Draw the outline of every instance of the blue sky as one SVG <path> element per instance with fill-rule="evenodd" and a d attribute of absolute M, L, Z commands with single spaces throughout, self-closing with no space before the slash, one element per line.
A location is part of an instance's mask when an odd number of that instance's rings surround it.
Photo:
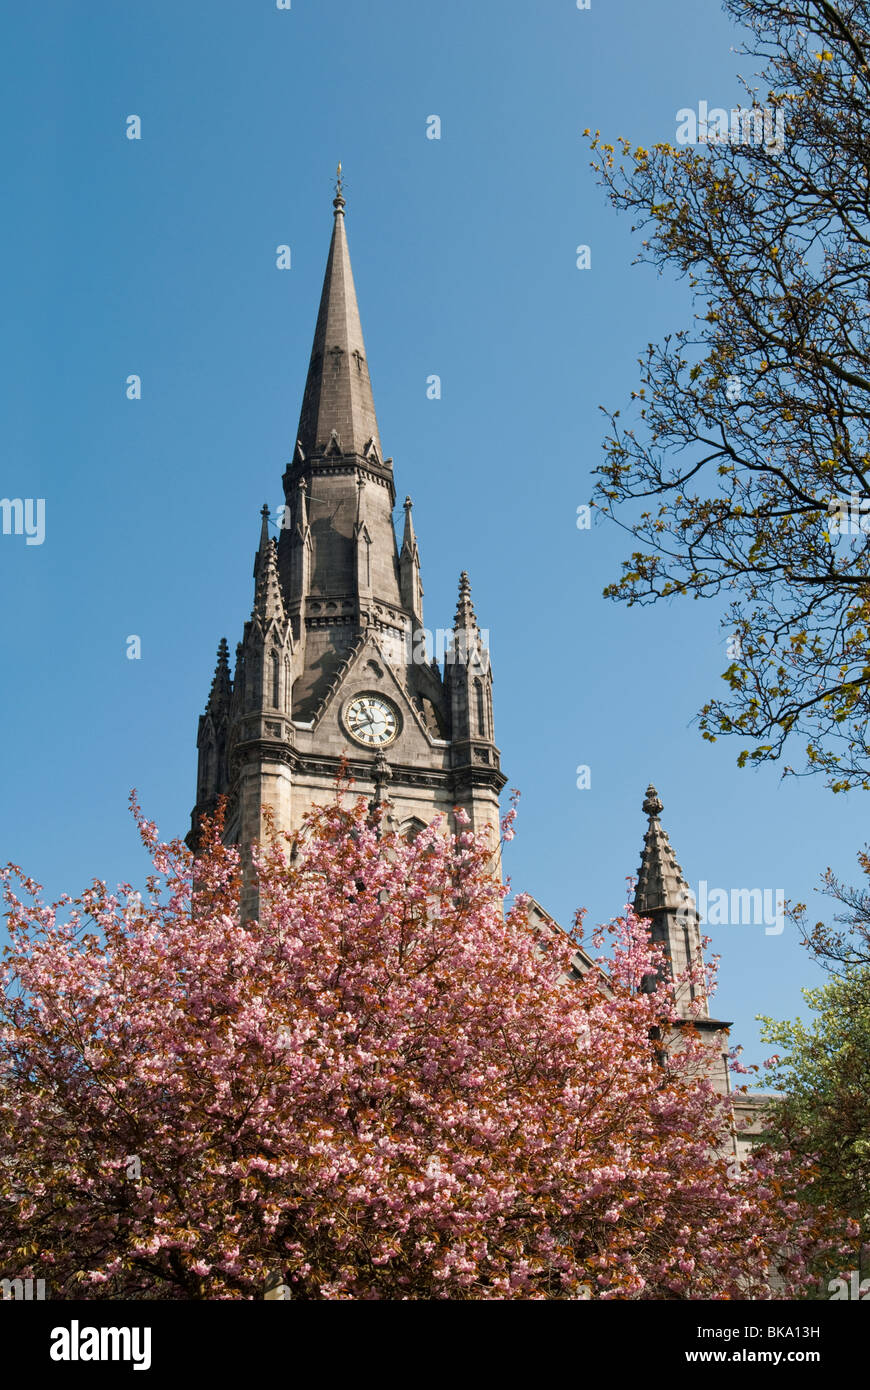
<path fill-rule="evenodd" d="M 632 613 L 601 598 L 628 545 L 615 526 L 577 531 L 576 506 L 588 500 L 605 426 L 598 407 L 626 403 L 645 344 L 690 320 L 686 288 L 632 263 L 638 243 L 595 185 L 584 127 L 646 143 L 674 137 L 677 108 L 740 102 L 738 36 L 715 5 L 559 0 L 295 1 L 287 12 L 270 0 L 40 3 L 4 13 L 0 92 L 6 163 L 2 496 L 46 498 L 46 541 L 0 535 L 3 623 L 1 859 L 17 860 L 52 892 L 76 891 L 92 877 L 141 880 L 146 865 L 125 805 L 131 786 L 166 835 L 186 831 L 195 786 L 195 733 L 222 634 L 233 650 L 252 600 L 251 568 L 262 503 L 281 504 L 280 478 L 294 438 L 330 231 L 333 168 L 344 162 L 348 231 L 384 450 L 394 458 L 399 499 L 413 495 L 429 628 L 451 623 L 459 571 L 468 568 L 480 623 L 491 631 L 497 739 L 511 784 L 522 789 L 519 833 L 506 858 L 512 879 L 566 924 L 581 904 L 595 921 L 619 911 L 642 848 L 644 788 L 653 779 L 665 803 L 663 820 L 691 884 L 770 889 L 824 908 L 813 892 L 827 864 L 849 879 L 864 835 L 860 793 L 835 798 L 818 783 L 736 768 L 737 745 L 703 743 L 692 718 L 727 666 L 716 606 L 689 601 Z M 778 937 L 755 925 L 712 929 L 722 963 L 717 1011 L 758 1061 L 756 1014 L 795 1015 L 802 986 L 819 978 L 789 927 Z M 275 247 L 292 246 L 292 270 L 276 270 Z M 142 140 L 124 138 L 128 115 L 142 118 Z M 575 247 L 591 246 L 591 270 L 576 270 Z M 126 400 L 129 374 L 142 376 L 142 400 Z M 429 374 L 442 377 L 442 400 L 426 399 Z M 142 660 L 126 659 L 128 635 L 141 637 Z M 441 116 L 442 139 L 425 138 L 429 115 Z M 576 789 L 577 765 L 591 767 L 591 788 Z"/>

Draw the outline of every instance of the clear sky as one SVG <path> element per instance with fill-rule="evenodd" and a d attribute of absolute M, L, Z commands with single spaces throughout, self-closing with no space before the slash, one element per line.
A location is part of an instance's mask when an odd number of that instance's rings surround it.
<path fill-rule="evenodd" d="M 865 837 L 862 794 L 834 797 L 820 784 L 736 767 L 737 744 L 704 744 L 692 719 L 728 664 L 716 606 L 687 600 L 632 613 L 600 597 L 630 542 L 613 525 L 576 529 L 605 430 L 599 407 L 626 403 L 645 344 L 690 321 L 686 287 L 631 264 L 638 243 L 595 184 L 584 127 L 644 143 L 674 138 L 677 108 L 740 103 L 738 37 L 713 2 L 594 0 L 585 12 L 572 0 L 294 0 L 287 11 L 271 0 L 91 0 L 87 7 L 46 0 L 4 8 L 0 100 L 5 145 L 2 496 L 45 499 L 45 542 L 0 535 L 2 625 L 0 858 L 17 860 L 52 892 L 77 891 L 92 877 L 141 880 L 146 866 L 125 801 L 132 786 L 165 835 L 186 832 L 195 789 L 195 736 L 222 634 L 234 649 L 253 598 L 251 569 L 263 501 L 275 509 L 295 432 L 328 243 L 335 162 L 344 162 L 347 226 L 384 450 L 394 457 L 398 496 L 413 495 L 429 628 L 451 624 L 460 569 L 469 570 L 479 622 L 491 632 L 497 737 L 509 783 L 523 792 L 517 838 L 506 857 L 512 880 L 566 924 L 580 904 L 598 921 L 619 912 L 642 848 L 644 788 L 653 779 L 664 801 L 663 821 L 692 886 L 775 889 L 824 909 L 814 890 L 827 864 L 848 878 Z M 734 925 L 711 929 L 723 962 L 716 1010 L 758 1061 L 757 1013 L 794 1016 L 802 987 L 819 979 L 793 932 Z M 276 269 L 278 245 L 291 245 L 292 269 Z M 126 139 L 127 116 L 141 117 L 142 140 Z M 142 400 L 126 399 L 129 375 L 141 376 Z M 577 245 L 591 247 L 591 269 L 576 269 Z M 426 399 L 431 373 L 442 377 L 442 399 Z M 428 116 L 441 117 L 441 140 L 426 139 Z M 128 636 L 141 637 L 141 660 L 127 659 Z M 590 766 L 591 787 L 577 790 L 577 765 Z"/>

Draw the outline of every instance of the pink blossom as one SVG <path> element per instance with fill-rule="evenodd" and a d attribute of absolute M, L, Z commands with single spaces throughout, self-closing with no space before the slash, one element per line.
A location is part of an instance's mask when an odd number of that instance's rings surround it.
<path fill-rule="evenodd" d="M 49 1269 L 57 1297 L 254 1299 L 275 1271 L 304 1299 L 607 1298 L 766 1298 L 774 1265 L 785 1298 L 804 1290 L 812 1262 L 843 1240 L 825 1214 L 804 1202 L 808 1176 L 791 1156 L 761 1152 L 734 1181 L 727 1160 L 728 1105 L 705 1082 L 703 1042 L 685 1029 L 666 1057 L 650 1035 L 674 1033 L 673 995 L 665 978 L 648 994 L 640 986 L 665 968 L 661 952 L 630 910 L 594 934 L 601 970 L 574 980 L 569 964 L 582 936 L 582 912 L 571 935 L 544 937 L 529 925 L 529 899 L 519 895 L 508 912 L 487 837 L 458 812 L 456 835 L 439 821 L 408 842 L 374 821 L 364 799 L 346 808 L 341 796 L 312 814 L 295 845 L 276 839 L 251 854 L 260 915 L 252 922 L 241 915 L 241 856 L 222 844 L 220 816 L 205 828 L 205 846 L 195 865 L 181 842 L 163 844 L 133 804 L 154 869 L 132 911 L 129 884 L 113 894 L 97 880 L 78 897 L 45 906 L 37 883 L 11 867 L 3 873 L 11 944 L 3 957 L 0 1020 L 0 1247 L 37 1246 L 32 1269 Z"/>

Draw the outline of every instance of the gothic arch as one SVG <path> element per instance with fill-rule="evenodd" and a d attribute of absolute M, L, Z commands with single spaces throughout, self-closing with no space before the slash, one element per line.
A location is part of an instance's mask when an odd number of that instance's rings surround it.
<path fill-rule="evenodd" d="M 200 756 L 200 799 L 207 798 L 211 793 L 216 767 L 216 753 L 214 732 L 210 725 L 205 734 Z"/>
<path fill-rule="evenodd" d="M 474 679 L 474 693 L 477 733 L 478 737 L 487 738 L 489 733 L 487 725 L 485 694 L 482 680 L 478 677 Z"/>

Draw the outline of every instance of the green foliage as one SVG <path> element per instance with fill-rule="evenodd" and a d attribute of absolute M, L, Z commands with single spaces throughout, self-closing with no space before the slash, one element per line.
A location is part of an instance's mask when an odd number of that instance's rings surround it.
<path fill-rule="evenodd" d="M 769 1137 L 774 1146 L 805 1156 L 814 1156 L 819 1176 L 809 1196 L 833 1206 L 859 1223 L 865 1248 L 870 1237 L 870 966 L 851 966 L 839 977 L 819 988 L 802 991 L 813 1016 L 811 1023 L 762 1019 L 762 1040 L 778 1049 L 769 1079 L 783 1094 L 771 1110 Z"/>
<path fill-rule="evenodd" d="M 596 482 L 596 501 L 641 543 L 605 594 L 630 604 L 654 602 L 675 594 L 725 598 L 724 628 L 740 640 L 739 677 L 733 665 L 724 673 L 726 692 L 703 705 L 701 732 L 711 740 L 723 733 L 742 741 L 741 766 L 780 758 L 789 742 L 804 748 L 804 772 L 821 772 L 834 790 L 870 785 L 870 753 L 864 736 L 870 711 L 870 550 L 864 530 L 841 536 L 831 525 L 829 506 L 836 499 L 870 508 L 870 290 L 867 273 L 870 214 L 870 0 L 726 0 L 726 9 L 750 31 L 747 53 L 760 60 L 759 87 L 747 87 L 743 106 L 770 109 L 782 118 L 783 141 L 658 144 L 649 149 L 592 140 L 595 166 L 615 208 L 630 213 L 645 236 L 639 259 L 687 278 L 698 305 L 693 326 L 650 346 L 640 362 L 641 385 L 632 392 L 633 422 L 608 411 L 611 429 Z"/>

